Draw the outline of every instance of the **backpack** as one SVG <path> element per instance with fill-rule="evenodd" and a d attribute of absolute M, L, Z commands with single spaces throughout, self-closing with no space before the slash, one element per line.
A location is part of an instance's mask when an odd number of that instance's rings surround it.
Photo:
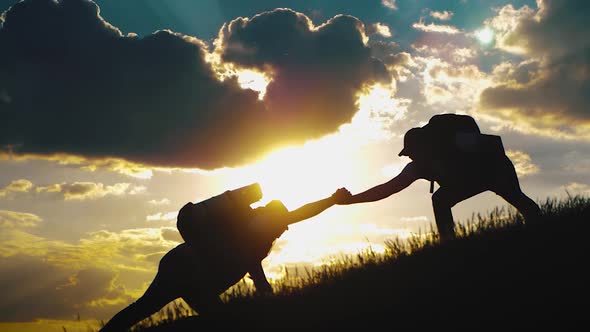
<path fill-rule="evenodd" d="M 425 130 L 426 139 L 429 143 L 430 149 L 434 156 L 444 156 L 444 153 L 454 157 L 459 153 L 465 150 L 460 147 L 470 145 L 465 141 L 470 137 L 474 137 L 473 134 L 481 134 L 479 127 L 475 121 L 471 116 L 449 113 L 434 115 L 425 126 L 421 127 Z"/>
<path fill-rule="evenodd" d="M 184 241 L 195 247 L 209 251 L 213 255 L 227 253 L 239 238 L 241 231 L 246 227 L 245 220 L 251 219 L 256 212 L 249 206 L 263 197 L 259 183 L 254 183 L 243 187 L 232 190 L 228 190 L 220 194 L 194 204 L 190 201 L 180 209 L 177 218 L 177 227 Z"/>
<path fill-rule="evenodd" d="M 472 116 L 449 113 L 433 115 L 426 125 L 423 126 L 420 148 L 428 150 L 425 152 L 429 157 L 433 166 L 443 168 L 443 172 L 449 169 L 453 169 L 457 165 L 461 165 L 472 164 L 474 161 L 489 157 L 496 158 L 500 155 L 504 155 L 504 149 L 500 137 L 495 135 L 488 135 L 482 134 L 479 127 Z M 434 189 L 434 180 L 431 180 L 430 187 L 430 194 Z"/>

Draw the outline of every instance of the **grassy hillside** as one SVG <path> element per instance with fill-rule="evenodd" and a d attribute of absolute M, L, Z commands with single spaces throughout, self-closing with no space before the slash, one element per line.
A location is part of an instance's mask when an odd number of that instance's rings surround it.
<path fill-rule="evenodd" d="M 523 225 L 519 216 L 512 211 L 495 210 L 486 217 L 476 216 L 460 230 L 461 238 L 442 245 L 432 236 L 413 239 L 407 243 L 391 241 L 386 255 L 379 255 L 368 252 L 312 274 L 294 286 L 287 283 L 278 285 L 276 295 L 261 297 L 235 294 L 230 298 L 219 316 L 206 319 L 197 316 L 169 319 L 151 327 L 145 322 L 134 330 L 151 332 L 220 330 L 248 328 L 282 330 L 290 329 L 319 330 L 334 330 L 354 327 L 366 330 L 383 327 L 387 330 L 414 328 L 452 329 L 461 327 L 478 330 L 496 327 L 500 329 L 553 327 L 563 331 L 566 327 L 587 327 L 588 288 L 589 274 L 586 270 L 590 243 L 588 228 L 590 218 L 590 199 L 577 196 L 562 201 L 548 200 L 542 204 L 545 219 L 534 225 Z M 178 316 L 183 309 L 168 313 L 169 317 Z"/>

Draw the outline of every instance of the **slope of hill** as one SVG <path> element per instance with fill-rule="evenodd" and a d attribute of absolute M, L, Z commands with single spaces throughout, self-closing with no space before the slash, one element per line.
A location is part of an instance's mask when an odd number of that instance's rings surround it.
<path fill-rule="evenodd" d="M 586 314 L 589 274 L 586 270 L 589 250 L 588 225 L 590 221 L 590 200 L 582 197 L 572 197 L 563 201 L 549 200 L 542 205 L 545 216 L 543 221 L 534 225 L 522 225 L 516 215 L 500 226 L 483 227 L 447 244 L 427 243 L 409 253 L 400 253 L 389 258 L 368 260 L 364 264 L 322 277 L 319 281 L 294 290 L 280 292 L 274 296 L 234 298 L 227 303 L 221 315 L 206 319 L 197 316 L 178 319 L 155 327 L 138 329 L 152 332 L 260 329 L 279 330 L 293 329 L 312 330 L 332 330 L 356 327 L 365 330 L 383 327 L 387 329 L 409 328 L 418 329 L 432 328 L 449 330 L 462 327 L 477 330 L 496 328 L 503 330 L 518 328 L 528 329 L 553 327 L 562 331 L 568 328 L 587 326 Z M 482 225 L 495 223 L 491 220 L 483 220 Z"/>

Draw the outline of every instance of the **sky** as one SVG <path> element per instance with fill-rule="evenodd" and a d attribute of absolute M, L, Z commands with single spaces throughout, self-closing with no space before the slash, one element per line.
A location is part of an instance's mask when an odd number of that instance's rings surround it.
<path fill-rule="evenodd" d="M 434 113 L 456 113 L 473 115 L 484 133 L 500 135 L 519 176 L 522 191 L 538 202 L 574 194 L 590 195 L 590 34 L 586 22 L 590 9 L 587 1 L 375 0 L 360 1 L 96 0 L 0 0 L 0 273 L 0 331 L 61 330 L 84 331 L 93 320 L 106 319 L 140 296 L 153 278 L 162 255 L 182 241 L 176 229 L 176 212 L 187 202 L 196 202 L 254 182 L 260 183 L 264 197 L 252 207 L 279 198 L 290 210 L 328 196 L 341 186 L 357 193 L 393 178 L 410 160 L 399 156 L 406 130 L 425 124 Z M 285 269 L 327 265 L 333 258 L 370 249 L 381 251 L 388 240 L 432 232 L 433 220 L 428 181 L 420 180 L 401 192 L 378 202 L 332 207 L 321 214 L 291 226 L 277 241 L 262 265 L 272 282 L 283 278 Z M 458 223 L 498 207 L 511 208 L 496 195 L 487 191 L 456 205 L 452 210 Z"/>

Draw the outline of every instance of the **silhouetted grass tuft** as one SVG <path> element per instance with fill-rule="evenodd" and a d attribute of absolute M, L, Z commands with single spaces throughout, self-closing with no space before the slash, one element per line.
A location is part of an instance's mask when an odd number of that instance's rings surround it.
<path fill-rule="evenodd" d="M 137 325 L 132 331 L 149 331 L 153 332 L 263 328 L 278 329 L 331 330 L 356 327 L 366 330 L 380 327 L 443 328 L 465 327 L 478 330 L 496 325 L 505 328 L 558 326 L 560 330 L 581 323 L 587 325 L 581 303 L 586 303 L 587 284 L 590 279 L 585 267 L 589 251 L 588 226 L 590 219 L 590 198 L 570 195 L 562 200 L 550 198 L 540 204 L 544 218 L 536 224 L 526 225 L 520 215 L 512 208 L 497 208 L 485 215 L 475 214 L 468 220 L 457 223 L 458 240 L 441 244 L 435 231 L 418 234 L 404 240 L 396 238 L 386 242 L 386 252 L 379 253 L 369 250 L 335 259 L 331 264 L 314 269 L 297 270 L 273 285 L 275 295 L 257 296 L 249 284 L 241 282 L 224 294 L 224 311 L 215 317 L 198 317 L 186 304 L 173 305 Z"/>

